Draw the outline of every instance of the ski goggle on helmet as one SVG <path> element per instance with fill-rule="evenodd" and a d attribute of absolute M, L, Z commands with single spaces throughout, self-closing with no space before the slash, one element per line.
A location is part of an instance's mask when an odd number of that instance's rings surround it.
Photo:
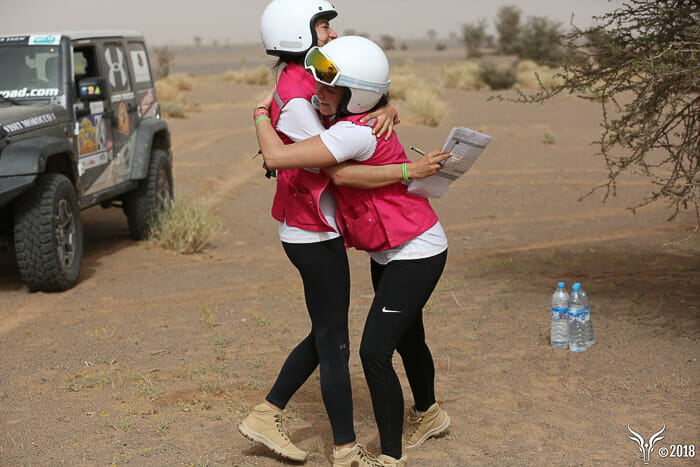
<path fill-rule="evenodd" d="M 312 47 L 306 55 L 304 64 L 305 68 L 311 72 L 317 82 L 325 85 L 346 87 L 350 89 L 350 98 L 347 104 L 347 110 L 351 113 L 360 113 L 371 109 L 389 89 L 390 84 L 389 75 L 389 63 L 387 57 L 379 46 L 370 40 L 359 36 L 344 36 L 330 42 L 322 47 Z"/>

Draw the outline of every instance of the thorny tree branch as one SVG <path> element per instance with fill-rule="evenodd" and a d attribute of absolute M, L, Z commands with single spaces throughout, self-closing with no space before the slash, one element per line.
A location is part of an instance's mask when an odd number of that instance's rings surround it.
<path fill-rule="evenodd" d="M 695 211 L 696 221 L 700 225 L 700 211 L 698 195 L 700 156 L 700 3 L 695 0 L 626 0 L 620 7 L 595 19 L 599 25 L 583 30 L 576 27 L 562 38 L 570 49 L 559 76 L 561 84 L 549 89 L 544 87 L 538 77 L 539 89 L 537 93 L 528 95 L 519 90 L 516 98 L 495 97 L 499 99 L 528 103 L 541 103 L 561 93 L 569 93 L 585 99 L 601 102 L 602 114 L 602 136 L 592 143 L 600 147 L 597 155 L 602 157 L 608 170 L 608 181 L 592 188 L 583 198 L 604 189 L 603 200 L 615 195 L 617 178 L 626 172 L 644 175 L 652 179 L 652 191 L 630 209 L 634 212 L 638 208 L 657 201 L 665 201 L 673 211 L 668 220 L 674 219 L 681 209 Z"/>

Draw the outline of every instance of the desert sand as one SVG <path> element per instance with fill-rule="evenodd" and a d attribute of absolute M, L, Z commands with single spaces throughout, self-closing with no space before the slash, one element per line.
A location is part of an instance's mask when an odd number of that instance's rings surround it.
<path fill-rule="evenodd" d="M 699 444 L 700 269 L 698 236 L 687 236 L 696 219 L 686 212 L 667 223 L 669 213 L 661 203 L 632 212 L 627 209 L 649 191 L 645 178 L 624 176 L 615 196 L 602 203 L 600 194 L 577 200 L 606 179 L 606 168 L 589 143 L 600 134 L 600 105 L 562 96 L 542 106 L 486 101 L 492 93 L 445 90 L 442 97 L 450 111 L 437 128 L 414 125 L 403 115 L 398 130 L 402 143 L 428 149 L 439 148 L 452 125 L 468 126 L 495 137 L 473 168 L 433 203 L 450 241 L 447 268 L 423 315 L 436 366 L 438 399 L 453 419 L 449 433 L 407 453 L 410 466 L 512 465 L 642 465 L 642 456 L 627 427 L 647 438 L 665 426 L 664 436 L 651 455 L 653 465 L 697 465 L 697 459 L 660 458 L 662 448 Z M 96 207 L 83 211 L 86 251 L 79 285 L 65 293 L 30 293 L 20 280 L 12 251 L 0 252 L 0 465 L 212 465 L 273 466 L 290 464 L 243 438 L 235 428 L 246 413 L 264 397 L 288 352 L 309 330 L 299 274 L 284 255 L 269 208 L 276 186 L 262 175 L 250 110 L 268 87 L 232 84 L 219 75 L 244 63 L 257 67 L 258 52 L 178 55 L 180 71 L 201 71 L 188 98 L 200 106 L 184 120 L 171 120 L 176 196 L 190 194 L 221 219 L 222 229 L 202 254 L 181 255 L 131 240 L 122 210 Z M 357 351 L 372 292 L 367 254 L 351 250 L 352 296 L 350 312 L 351 368 L 357 438 L 376 454 L 379 440 Z M 549 346 L 550 302 L 556 281 L 581 282 L 590 296 L 597 343 L 583 354 L 554 349 Z M 293 441 L 312 453 L 306 465 L 327 466 L 332 443 L 316 372 L 295 396 L 286 411 Z M 417 72 L 431 80 L 438 62 L 416 55 Z M 398 358 L 407 407 L 412 401 Z M 555 136 L 554 145 L 542 142 L 546 131 Z"/>

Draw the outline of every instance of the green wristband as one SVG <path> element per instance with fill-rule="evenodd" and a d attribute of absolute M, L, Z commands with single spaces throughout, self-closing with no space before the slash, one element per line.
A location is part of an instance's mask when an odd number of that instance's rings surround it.
<path fill-rule="evenodd" d="M 271 121 L 270 117 L 265 115 L 258 117 L 255 121 L 255 126 L 257 126 L 258 122 L 262 120 L 266 120 Z"/>
<path fill-rule="evenodd" d="M 403 163 L 402 166 L 402 172 L 404 181 L 408 182 L 411 180 L 408 178 L 407 171 L 407 163 Z"/>

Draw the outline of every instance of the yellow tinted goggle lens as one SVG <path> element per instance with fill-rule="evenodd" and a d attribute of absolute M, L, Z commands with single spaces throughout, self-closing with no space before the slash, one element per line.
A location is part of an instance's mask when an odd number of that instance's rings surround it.
<path fill-rule="evenodd" d="M 317 80 L 329 85 L 332 85 L 333 81 L 339 73 L 335 65 L 322 54 L 318 49 L 314 49 L 306 56 L 306 67 L 311 67 Z"/>

